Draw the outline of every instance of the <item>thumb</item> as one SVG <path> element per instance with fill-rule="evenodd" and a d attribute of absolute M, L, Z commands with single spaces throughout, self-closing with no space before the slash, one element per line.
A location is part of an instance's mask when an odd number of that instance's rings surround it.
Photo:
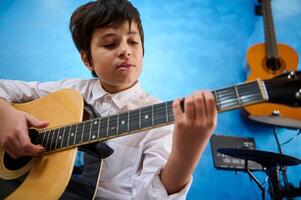
<path fill-rule="evenodd" d="M 49 124 L 49 122 L 40 120 L 27 113 L 25 115 L 27 121 L 28 127 L 42 128 L 46 128 Z"/>

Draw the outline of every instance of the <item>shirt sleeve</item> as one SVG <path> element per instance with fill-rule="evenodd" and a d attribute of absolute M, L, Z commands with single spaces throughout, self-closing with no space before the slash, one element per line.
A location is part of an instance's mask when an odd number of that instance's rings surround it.
<path fill-rule="evenodd" d="M 73 88 L 78 90 L 79 91 L 84 91 L 83 84 L 83 82 L 80 82 L 79 79 L 63 79 L 65 80 L 58 81 L 46 82 L 42 83 L 38 82 L 27 82 L 15 80 L 0 80 L 0 97 L 6 99 L 8 102 L 13 103 L 22 103 L 30 101 L 46 95 L 57 90 L 65 88 Z"/>
<path fill-rule="evenodd" d="M 146 131 L 131 135 L 110 140 L 106 142 L 110 147 L 114 149 L 114 153 L 109 157 L 104 159 L 102 165 L 102 171 L 100 175 L 100 179 L 96 197 L 96 199 L 133 200 L 139 200 L 143 199 L 152 200 L 179 200 L 186 199 L 187 194 L 192 182 L 192 178 L 180 192 L 169 195 L 168 194 L 160 179 L 160 172 L 164 167 L 170 154 L 172 138 L 173 126 L 165 126 L 165 127 L 154 129 L 150 131 Z M 135 144 L 139 143 L 137 147 Z"/>
<path fill-rule="evenodd" d="M 160 173 L 163 168 L 167 162 L 171 150 L 172 134 L 173 126 L 164 127 L 152 130 L 152 134 L 147 134 L 149 139 L 146 145 L 144 152 L 143 166 L 140 174 L 133 178 L 133 199 L 149 199 L 153 200 L 157 199 L 176 200 L 185 200 L 192 181 L 192 176 L 189 183 L 180 191 L 176 193 L 169 195 L 168 194 L 160 179 Z"/>

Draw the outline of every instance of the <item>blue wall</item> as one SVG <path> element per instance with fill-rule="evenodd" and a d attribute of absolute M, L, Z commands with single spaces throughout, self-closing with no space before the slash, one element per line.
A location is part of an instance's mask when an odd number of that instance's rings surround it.
<path fill-rule="evenodd" d="M 233 0 L 229 1 L 217 0 L 154 0 L 150 1 L 142 0 L 132 0 L 141 12 L 145 33 L 145 45 L 144 70 L 140 79 L 144 88 L 152 94 L 164 100 L 168 100 L 187 95 L 196 89 L 216 89 L 246 80 L 247 72 L 245 57 L 248 48 L 253 44 L 264 40 L 262 18 L 254 15 L 255 0 Z M 0 79 L 37 80 L 41 81 L 56 80 L 68 77 L 90 78 L 90 74 L 82 64 L 79 55 L 72 42 L 68 28 L 69 18 L 74 9 L 87 1 L 83 0 L 29 0 L 25 1 L 17 0 L 0 0 Z M 260 193 L 254 182 L 250 182 L 247 174 L 216 170 L 213 166 L 209 145 L 194 174 L 193 184 L 188 196 L 188 199 L 245 199 L 260 199 Z M 219 121 L 216 133 L 228 135 L 255 137 L 258 149 L 278 152 L 273 135 L 273 127 L 258 124 L 249 120 L 239 110 L 219 114 Z M 273 0 L 272 5 L 278 41 L 288 44 L 292 47 L 301 55 L 301 0 Z M 300 136 L 283 147 L 285 153 L 300 158 L 301 140 Z M 289 167 L 288 174 L 289 181 L 297 185 L 301 177 L 301 166 Z M 296 130 L 289 130 L 281 128 L 279 132 L 280 140 L 285 141 L 296 134 Z M 261 172 L 256 172 L 261 182 L 265 179 L 265 174 Z"/>

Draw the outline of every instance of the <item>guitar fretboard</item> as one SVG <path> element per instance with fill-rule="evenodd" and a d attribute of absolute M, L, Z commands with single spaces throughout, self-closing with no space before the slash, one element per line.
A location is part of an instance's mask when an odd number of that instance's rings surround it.
<path fill-rule="evenodd" d="M 89 120 L 79 123 L 40 132 L 33 143 L 40 144 L 46 148 L 46 152 L 50 152 L 82 145 L 98 141 L 104 141 L 109 139 L 126 135 L 170 124 L 174 122 L 174 118 L 172 110 L 172 101 L 161 103 L 133 110 L 115 115 Z M 267 101 L 268 97 L 266 89 L 263 81 L 255 81 L 246 83 L 213 91 L 217 106 L 217 110 L 220 112 L 230 110 L 252 104 Z"/>
<path fill-rule="evenodd" d="M 270 0 L 262 0 L 263 13 L 264 19 L 264 29 L 265 33 L 266 49 L 267 58 L 269 59 L 274 58 L 278 58 L 278 53 L 276 40 L 276 36 L 274 26 L 273 18 Z"/>

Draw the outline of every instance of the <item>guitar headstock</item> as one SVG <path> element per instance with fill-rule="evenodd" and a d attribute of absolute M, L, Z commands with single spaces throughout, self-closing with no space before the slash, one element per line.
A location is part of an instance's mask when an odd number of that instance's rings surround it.
<path fill-rule="evenodd" d="M 291 72 L 287 72 L 277 76 L 271 79 L 267 80 L 264 81 L 269 97 L 269 101 L 273 103 L 283 104 L 286 105 L 294 107 L 300 107 L 301 105 L 301 71 L 293 71 Z"/>

